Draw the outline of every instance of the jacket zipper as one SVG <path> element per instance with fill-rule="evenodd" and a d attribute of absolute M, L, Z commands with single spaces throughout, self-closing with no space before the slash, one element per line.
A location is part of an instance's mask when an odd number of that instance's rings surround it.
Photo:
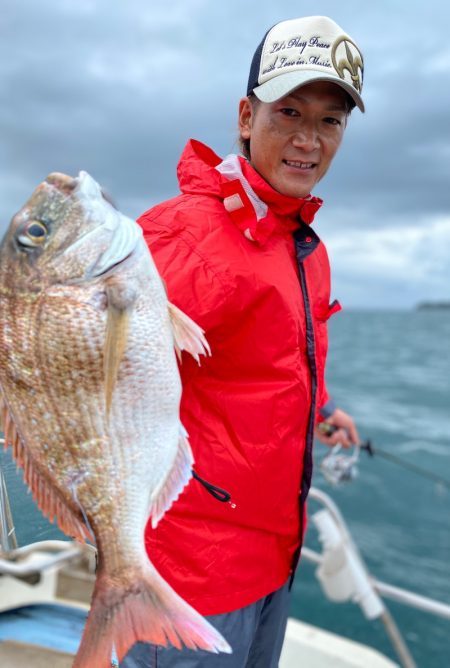
<path fill-rule="evenodd" d="M 306 325 L 306 344 L 308 364 L 310 373 L 311 387 L 311 400 L 306 437 L 301 486 L 299 497 L 300 535 L 300 544 L 293 556 L 289 586 L 289 590 L 292 587 L 297 566 L 300 558 L 303 540 L 303 533 L 305 510 L 305 504 L 311 485 L 313 466 L 313 459 L 312 455 L 314 436 L 316 405 L 317 383 L 317 370 L 315 350 L 315 340 L 313 322 L 310 302 L 306 279 L 306 274 L 303 262 L 302 251 L 300 247 L 295 242 L 296 254 L 300 284 L 304 305 Z"/>

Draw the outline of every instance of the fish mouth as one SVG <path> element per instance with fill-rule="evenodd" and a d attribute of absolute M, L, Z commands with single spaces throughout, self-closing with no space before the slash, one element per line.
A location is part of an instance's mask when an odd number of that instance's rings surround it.
<path fill-rule="evenodd" d="M 81 234 L 63 250 L 62 255 L 71 256 L 80 261 L 82 275 L 74 278 L 71 283 L 95 279 L 108 275 L 140 254 L 140 250 L 144 244 L 142 230 L 137 223 L 120 212 L 105 198 L 99 185 L 87 172 L 81 171 L 77 178 L 73 179 L 57 173 L 51 176 L 48 184 L 58 187 L 71 187 L 76 200 L 80 203 L 82 220 L 86 227 L 81 226 Z M 86 262 L 82 261 L 86 254 Z"/>

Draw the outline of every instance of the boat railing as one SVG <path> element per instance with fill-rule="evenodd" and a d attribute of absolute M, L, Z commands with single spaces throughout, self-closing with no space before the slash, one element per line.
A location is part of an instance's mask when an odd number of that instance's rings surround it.
<path fill-rule="evenodd" d="M 369 581 L 377 593 L 383 597 L 420 610 L 446 619 L 450 619 L 450 605 L 422 595 L 417 594 L 409 590 L 395 586 L 374 578 L 369 574 Z M 336 505 L 328 495 L 315 487 L 311 488 L 309 497 L 325 506 L 332 516 L 335 522 L 340 528 L 341 537 L 349 543 L 357 553 L 361 560 L 362 558 L 352 539 L 342 515 Z M 319 566 L 324 562 L 324 555 L 306 547 L 302 548 L 302 558 Z M 317 527 L 317 518 L 313 514 L 312 519 Z"/>
<path fill-rule="evenodd" d="M 8 496 L 5 479 L 1 465 L 0 466 L 0 554 L 3 552 L 8 552 L 13 549 L 17 548 L 17 542 L 13 520 Z M 4 439 L 0 438 L 0 446 L 4 444 Z"/>
<path fill-rule="evenodd" d="M 417 594 L 409 590 L 389 584 L 371 577 L 369 579 L 373 587 L 382 597 L 417 609 L 450 620 L 450 605 L 438 601 L 434 599 Z M 317 565 L 322 564 L 323 558 L 321 554 L 305 546 L 302 550 L 302 558 Z"/>
<path fill-rule="evenodd" d="M 319 540 L 322 546 L 322 552 L 318 553 L 306 547 L 302 549 L 302 558 L 317 564 L 316 576 L 326 597 L 333 602 L 352 601 L 360 606 L 365 617 L 372 620 L 378 618 L 382 621 L 388 636 L 403 668 L 417 668 L 412 655 L 396 623 L 381 597 L 389 598 L 401 603 L 445 618 L 450 619 L 450 605 L 377 580 L 371 576 L 365 563 L 336 504 L 324 491 L 311 487 L 309 498 L 322 505 L 322 509 L 312 514 L 312 521 L 318 530 Z"/>
<path fill-rule="evenodd" d="M 19 578 L 26 578 L 38 572 L 42 573 L 57 566 L 61 567 L 66 564 L 84 557 L 92 564 L 91 571 L 95 570 L 95 548 L 87 543 L 83 545 L 74 541 L 54 540 L 47 540 L 34 543 L 15 549 L 0 557 L 0 575 L 8 575 Z"/>

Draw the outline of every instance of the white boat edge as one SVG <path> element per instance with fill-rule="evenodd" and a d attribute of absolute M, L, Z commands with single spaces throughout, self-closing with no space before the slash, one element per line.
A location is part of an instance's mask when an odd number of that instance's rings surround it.
<path fill-rule="evenodd" d="M 328 668 L 332 666 L 336 668 L 398 668 L 398 664 L 394 662 L 378 651 L 370 647 L 319 628 L 294 619 L 289 618 L 279 668 Z"/>

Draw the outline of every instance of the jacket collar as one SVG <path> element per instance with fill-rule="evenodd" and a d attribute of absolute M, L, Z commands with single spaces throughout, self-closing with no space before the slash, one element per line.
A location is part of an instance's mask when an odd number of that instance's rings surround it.
<path fill-rule="evenodd" d="M 189 140 L 178 165 L 178 176 L 182 192 L 215 195 L 222 199 L 225 208 L 234 222 L 247 238 L 263 245 L 276 229 L 292 232 L 300 227 L 302 222 L 310 224 L 316 212 L 322 204 L 322 200 L 316 197 L 294 198 L 283 195 L 272 188 L 253 168 L 244 158 L 232 154 L 222 160 L 207 146 L 195 140 Z"/>

